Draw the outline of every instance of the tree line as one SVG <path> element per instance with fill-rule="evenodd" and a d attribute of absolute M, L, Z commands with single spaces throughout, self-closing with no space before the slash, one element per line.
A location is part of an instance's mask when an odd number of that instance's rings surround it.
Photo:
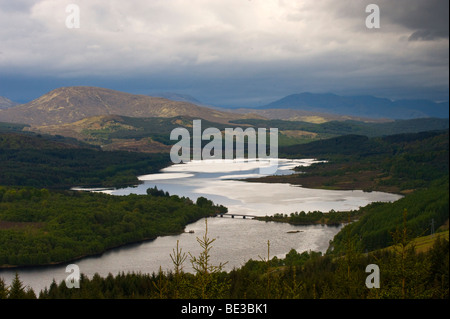
<path fill-rule="evenodd" d="M 154 173 L 170 164 L 170 160 L 166 154 L 149 154 L 121 151 L 103 151 L 89 147 L 66 143 L 66 138 L 59 142 L 37 135 L 28 135 L 16 133 L 0 133 L 0 185 L 11 186 L 29 186 L 41 188 L 66 189 L 76 186 L 93 187 L 120 187 L 139 184 L 138 175 Z"/>
<path fill-rule="evenodd" d="M 68 289 L 64 281 L 58 283 L 54 281 L 38 295 L 40 299 L 69 299 L 73 298 L 92 299 L 123 299 L 127 298 L 174 299 L 342 299 L 449 299 L 449 241 L 439 236 L 430 250 L 421 253 L 417 252 L 405 225 L 392 235 L 395 242 L 391 249 L 380 250 L 365 254 L 358 250 L 351 238 L 346 244 L 346 251 L 338 257 L 311 251 L 300 253 L 292 250 L 282 259 L 270 256 L 270 242 L 268 242 L 267 257 L 260 257 L 260 260 L 249 260 L 245 265 L 227 272 L 223 271 L 223 264 L 216 265 L 208 256 L 215 240 L 209 238 L 206 231 L 204 236 L 197 239 L 203 250 L 198 257 L 184 253 L 177 243 L 171 255 L 174 269 L 150 274 L 134 273 L 120 273 L 103 277 L 97 274 L 90 278 L 84 275 L 80 276 L 80 288 Z M 0 298 L 36 298 L 34 291 L 27 290 L 16 276 L 9 289 L 0 278 Z M 380 269 L 378 289 L 367 285 L 368 274 L 366 267 L 371 264 L 376 264 Z M 193 273 L 184 272 L 183 267 L 189 261 L 195 269 Z"/>
<path fill-rule="evenodd" d="M 166 235 L 183 232 L 185 225 L 204 217 L 227 212 L 225 207 L 216 205 L 200 197 L 195 204 L 188 198 L 168 194 L 164 196 L 144 195 L 111 196 L 106 194 L 76 191 L 58 191 L 32 188 L 0 187 L 0 266 L 12 265 L 16 266 L 37 265 L 65 262 L 82 256 L 98 254 L 109 248 Z"/>

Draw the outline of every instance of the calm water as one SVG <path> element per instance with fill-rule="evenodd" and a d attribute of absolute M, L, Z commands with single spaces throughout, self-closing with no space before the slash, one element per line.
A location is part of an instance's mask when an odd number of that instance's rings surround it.
<path fill-rule="evenodd" d="M 285 184 L 246 183 L 237 179 L 258 176 L 260 163 L 222 162 L 209 161 L 175 165 L 162 170 L 160 174 L 141 176 L 143 183 L 137 187 L 105 191 L 114 195 L 125 195 L 130 193 L 145 194 L 147 188 L 155 186 L 173 194 L 190 197 L 194 200 L 200 196 L 204 196 L 219 204 L 226 205 L 231 213 L 265 216 L 277 213 L 289 213 L 297 211 L 330 210 L 351 210 L 375 201 L 395 201 L 401 197 L 397 195 L 376 192 L 312 190 Z M 241 266 L 248 260 L 267 256 L 267 241 L 270 241 L 270 256 L 284 257 L 291 248 L 301 252 L 311 250 L 325 252 L 328 247 L 329 242 L 341 227 L 315 226 L 292 226 L 287 224 L 258 222 L 247 218 L 208 218 L 208 237 L 216 238 L 211 253 L 213 263 L 227 262 L 226 270 Z M 85 258 L 75 262 L 83 273 L 90 277 L 97 272 L 103 276 L 131 271 L 147 273 L 158 272 L 160 265 L 164 271 L 173 268 L 170 256 L 178 241 L 184 252 L 198 255 L 201 250 L 195 238 L 203 236 L 205 229 L 205 218 L 186 227 L 186 232 L 193 229 L 194 233 L 186 233 L 175 236 L 160 237 L 152 241 L 130 245 L 108 251 L 99 256 Z M 58 266 L 23 268 L 15 270 L 0 270 L 0 275 L 9 285 L 17 270 L 24 284 L 33 288 L 36 293 L 49 286 L 54 278 L 58 283 L 66 278 L 66 263 Z M 277 174 L 292 174 L 292 167 L 311 165 L 312 160 L 280 161 Z M 191 268 L 188 259 L 185 264 L 185 270 L 190 272 Z M 293 230 L 300 230 L 296 233 L 287 233 Z"/>

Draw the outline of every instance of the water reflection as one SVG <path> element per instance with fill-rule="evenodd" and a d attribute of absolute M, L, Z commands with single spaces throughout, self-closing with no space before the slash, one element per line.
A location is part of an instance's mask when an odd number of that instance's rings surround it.
<path fill-rule="evenodd" d="M 344 211 L 355 209 L 375 201 L 395 201 L 401 196 L 376 192 L 315 190 L 284 184 L 247 183 L 236 179 L 259 176 L 258 163 L 245 163 L 233 162 L 219 163 L 210 161 L 175 165 L 165 168 L 161 173 L 141 176 L 142 184 L 138 186 L 115 190 L 98 190 L 115 195 L 146 194 L 147 188 L 156 186 L 172 194 L 189 197 L 194 200 L 203 195 L 217 204 L 227 205 L 230 213 L 234 213 L 263 216 L 278 213 L 289 214 L 296 211 L 328 211 L 332 209 Z M 250 259 L 259 259 L 259 256 L 267 256 L 267 241 L 270 241 L 271 256 L 283 257 L 292 249 L 302 252 L 310 250 L 325 252 L 331 240 L 341 227 L 313 226 L 293 226 L 281 223 L 269 223 L 246 219 L 216 218 L 208 219 L 209 238 L 216 238 L 211 255 L 213 263 L 228 262 L 225 271 L 240 266 Z M 81 259 L 75 262 L 83 273 L 90 277 L 96 273 L 104 276 L 121 272 L 140 272 L 147 273 L 158 272 L 160 265 L 164 271 L 173 267 L 170 256 L 178 240 L 183 251 L 197 256 L 201 251 L 195 237 L 201 237 L 205 230 L 205 219 L 187 226 L 186 230 L 193 230 L 194 234 L 186 233 L 175 236 L 167 236 L 143 243 L 128 245 L 108 251 L 101 255 Z M 17 271 L 25 285 L 32 287 L 36 293 L 49 286 L 54 278 L 59 283 L 69 275 L 65 271 L 67 263 L 56 266 L 0 270 L 0 275 L 9 285 Z M 315 160 L 279 160 L 278 174 L 291 174 L 294 167 L 310 165 Z M 185 270 L 190 272 L 191 268 L 187 260 Z"/>

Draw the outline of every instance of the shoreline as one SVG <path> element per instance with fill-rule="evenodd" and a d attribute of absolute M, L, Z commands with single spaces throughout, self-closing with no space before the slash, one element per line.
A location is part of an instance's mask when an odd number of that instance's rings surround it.
<path fill-rule="evenodd" d="M 62 265 L 62 264 L 74 262 L 86 258 L 93 257 L 97 257 L 102 255 L 110 250 L 111 250 L 127 246 L 128 245 L 138 244 L 155 240 L 161 236 L 156 236 L 154 237 L 145 239 L 132 242 L 126 243 L 111 247 L 107 248 L 101 252 L 91 254 L 87 254 L 75 257 L 69 260 L 57 262 L 53 262 L 45 264 L 31 265 L 0 265 L 0 270 L 22 269 L 31 268 L 43 268 Z M 177 235 L 176 233 L 172 235 Z M 163 237 L 167 235 L 162 235 Z"/>
<path fill-rule="evenodd" d="M 86 258 L 100 256 L 111 250 L 134 244 L 139 244 L 154 240 L 159 237 L 178 235 L 186 231 L 186 226 L 199 220 L 206 217 L 202 217 L 185 225 L 182 231 L 167 234 L 157 235 L 150 238 L 145 238 L 108 247 L 99 252 L 74 257 L 67 260 L 34 265 L 0 265 L 0 270 L 5 269 L 5 270 L 18 269 L 48 267 L 74 262 Z M 329 188 L 319 187 L 311 187 L 311 184 L 301 184 L 295 179 L 303 175 L 292 169 L 293 173 L 284 175 L 272 175 L 256 178 L 238 179 L 239 181 L 252 182 L 257 182 L 269 184 L 272 183 L 280 183 L 314 189 L 320 189 L 333 190 Z M 347 223 L 347 221 L 333 222 L 329 222 L 325 216 L 326 223 L 318 220 L 295 222 L 289 221 L 290 217 L 280 217 L 275 215 L 269 216 L 260 216 L 253 218 L 258 221 L 271 222 L 269 221 L 285 223 L 296 226 L 322 225 L 339 227 L 339 226 Z M 109 189 L 116 189 L 111 187 L 91 188 L 84 189 L 79 186 L 71 187 L 71 191 L 81 191 L 94 192 Z M 135 187 L 143 183 L 137 175 L 138 183 L 130 187 Z M 332 188 L 335 190 L 361 190 L 357 188 L 346 189 Z M 284 160 L 293 160 L 285 158 Z M 339 212 L 344 214 L 346 212 Z M 172 166 L 170 165 L 164 168 Z"/>
<path fill-rule="evenodd" d="M 78 261 L 85 258 L 94 257 L 98 257 L 111 250 L 133 245 L 140 244 L 153 241 L 159 237 L 168 236 L 174 236 L 186 233 L 186 227 L 191 224 L 195 223 L 203 218 L 209 218 L 208 217 L 202 217 L 185 225 L 182 231 L 166 234 L 156 236 L 130 242 L 125 243 L 110 247 L 106 248 L 104 251 L 96 253 L 88 254 L 83 255 L 72 258 L 69 260 L 57 262 L 53 262 L 45 264 L 31 265 L 0 265 L 0 273 L 2 269 L 3 270 L 21 269 L 32 268 L 43 268 L 55 266 L 59 266 L 63 264 Z"/>
<path fill-rule="evenodd" d="M 327 177 L 316 175 L 304 175 L 298 172 L 288 175 L 276 175 L 253 178 L 241 179 L 241 181 L 252 183 L 269 183 L 267 184 L 276 183 L 289 184 L 295 186 L 299 186 L 310 189 L 324 190 L 353 191 L 360 190 L 366 193 L 375 192 L 380 192 L 403 196 L 416 190 L 401 190 L 397 187 L 393 186 L 382 186 L 374 184 L 367 188 L 367 184 L 361 184 L 346 180 L 342 180 L 331 185 L 326 185 L 329 180 L 335 177 Z"/>

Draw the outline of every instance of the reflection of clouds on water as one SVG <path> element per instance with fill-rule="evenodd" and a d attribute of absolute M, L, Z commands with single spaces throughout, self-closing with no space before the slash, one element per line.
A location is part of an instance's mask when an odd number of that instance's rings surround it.
<path fill-rule="evenodd" d="M 253 177 L 259 177 L 263 175 L 256 173 L 260 167 L 269 162 L 225 160 L 207 160 L 203 161 L 194 161 L 184 164 L 173 165 L 164 169 L 158 174 L 151 174 L 140 177 L 146 184 L 138 189 L 145 193 L 146 188 L 155 186 L 172 194 L 189 197 L 194 200 L 201 196 L 209 198 L 215 203 L 227 206 L 230 213 L 264 216 L 278 213 L 287 214 L 302 211 L 308 212 L 317 210 L 325 212 L 332 210 L 341 211 L 353 210 L 375 201 L 395 201 L 401 197 L 397 195 L 375 192 L 367 193 L 358 190 L 352 191 L 309 189 L 284 183 L 262 183 L 254 182 L 250 183 L 238 180 Z M 299 166 L 308 166 L 317 161 L 310 159 L 295 160 L 279 159 L 278 174 L 291 174 L 295 173 L 292 169 Z M 111 193 L 116 194 L 123 193 L 126 189 Z"/>
<path fill-rule="evenodd" d="M 376 192 L 367 193 L 359 190 L 348 191 L 332 190 L 310 189 L 284 183 L 262 183 L 254 182 L 250 183 L 238 180 L 246 178 L 263 176 L 257 172 L 260 167 L 266 165 L 269 161 L 217 160 L 205 160 L 203 161 L 194 161 L 184 164 L 176 164 L 161 170 L 161 173 L 145 175 L 139 178 L 145 183 L 137 187 L 104 192 L 116 195 L 121 195 L 129 192 L 145 194 L 146 189 L 155 186 L 174 195 L 189 197 L 194 201 L 201 196 L 211 199 L 214 203 L 227 206 L 229 213 L 256 215 L 260 216 L 271 215 L 278 213 L 285 214 L 302 211 L 308 212 L 318 210 L 326 213 L 331 210 L 342 211 L 354 210 L 376 201 L 386 202 L 400 199 L 399 195 Z M 291 174 L 295 173 L 292 169 L 299 166 L 307 166 L 318 161 L 311 159 L 293 160 L 279 159 L 278 166 L 278 174 Z"/>
<path fill-rule="evenodd" d="M 222 159 L 218 160 L 211 160 L 193 161 L 183 164 L 176 164 L 161 170 L 164 173 L 188 172 L 189 173 L 223 173 L 225 174 L 235 172 L 255 171 L 265 167 L 269 167 L 273 164 L 268 160 L 231 160 Z M 288 171 L 298 166 L 307 166 L 317 161 L 310 159 L 294 160 L 282 159 L 278 159 L 278 170 L 283 171 Z M 261 174 L 256 174 L 259 176 L 264 176 Z"/>
<path fill-rule="evenodd" d="M 160 180 L 173 179 L 178 179 L 190 177 L 194 176 L 194 174 L 180 173 L 162 173 L 158 174 L 152 174 L 139 176 L 138 179 L 142 181 Z"/>
<path fill-rule="evenodd" d="M 258 178 L 263 176 L 260 174 L 237 174 L 235 175 L 228 175 L 222 176 L 219 178 L 223 180 L 230 179 L 228 180 L 235 179 L 239 179 L 254 178 Z"/>

